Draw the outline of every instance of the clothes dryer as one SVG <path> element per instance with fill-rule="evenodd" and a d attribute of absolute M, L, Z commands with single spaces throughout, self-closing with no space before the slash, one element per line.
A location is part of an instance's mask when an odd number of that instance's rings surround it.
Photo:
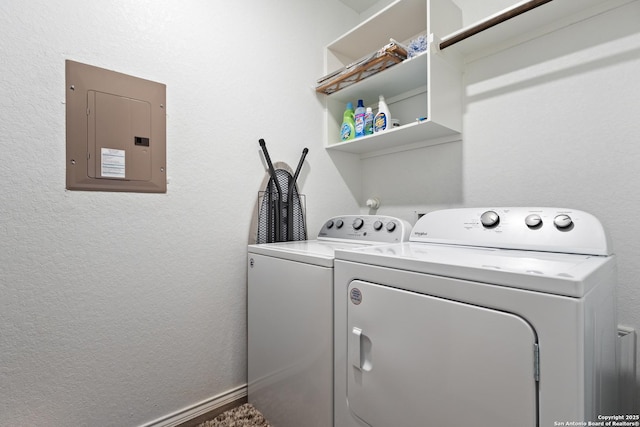
<path fill-rule="evenodd" d="M 601 223 L 594 216 L 578 210 L 549 208 L 482 208 L 435 211 L 422 217 L 413 229 L 408 243 L 335 251 L 335 427 L 404 427 L 425 426 L 528 427 L 565 425 L 569 422 L 599 421 L 598 416 L 616 414 L 617 388 L 615 291 L 616 275 L 615 258 Z"/>
<path fill-rule="evenodd" d="M 334 250 L 347 249 L 407 241 L 411 227 L 406 221 L 387 216 L 358 215 L 334 217 L 325 222 L 315 240 L 252 245 L 248 246 L 248 400 L 274 425 L 280 427 L 327 427 L 333 424 L 333 280 Z"/>

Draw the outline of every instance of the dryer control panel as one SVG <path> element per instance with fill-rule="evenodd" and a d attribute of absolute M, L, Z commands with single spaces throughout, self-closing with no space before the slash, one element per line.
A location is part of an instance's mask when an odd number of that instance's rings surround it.
<path fill-rule="evenodd" d="M 598 255 L 612 255 L 611 243 L 600 221 L 589 213 L 575 209 L 528 207 L 488 207 L 484 208 L 469 208 L 441 210 L 428 213 L 418 220 L 412 231 L 410 241 L 484 247 Z"/>
<path fill-rule="evenodd" d="M 406 221 L 395 217 L 376 215 L 348 215 L 344 216 L 334 217 L 326 221 L 322 227 L 318 235 L 318 240 L 340 240 L 364 242 L 397 243 L 408 241 L 411 229 L 411 225 Z"/>

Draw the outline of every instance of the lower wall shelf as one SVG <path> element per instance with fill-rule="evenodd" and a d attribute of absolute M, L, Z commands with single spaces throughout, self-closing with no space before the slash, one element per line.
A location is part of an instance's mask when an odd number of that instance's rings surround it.
<path fill-rule="evenodd" d="M 384 132 L 363 137 L 347 141 L 327 145 L 326 149 L 360 154 L 369 153 L 382 152 L 389 153 L 414 148 L 420 146 L 427 146 L 440 144 L 447 141 L 447 137 L 451 137 L 460 136 L 459 132 L 433 122 L 426 120 L 421 122 L 410 123 Z M 450 138 L 450 140 L 454 140 L 458 138 Z"/>

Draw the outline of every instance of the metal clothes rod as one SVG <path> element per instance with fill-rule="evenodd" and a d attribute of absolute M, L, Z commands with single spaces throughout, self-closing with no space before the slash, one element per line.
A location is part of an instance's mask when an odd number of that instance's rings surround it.
<path fill-rule="evenodd" d="M 553 0 L 532 0 L 515 7 L 504 12 L 465 30 L 449 39 L 442 41 L 439 46 L 441 50 L 483 31 L 517 16 L 536 8 Z"/>

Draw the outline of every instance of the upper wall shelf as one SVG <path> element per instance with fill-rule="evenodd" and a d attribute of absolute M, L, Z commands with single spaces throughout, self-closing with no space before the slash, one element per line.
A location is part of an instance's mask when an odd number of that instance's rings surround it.
<path fill-rule="evenodd" d="M 360 98 L 369 104 L 377 101 L 380 94 L 381 88 L 384 88 L 384 93 L 387 98 L 391 98 L 415 88 L 425 85 L 427 73 L 427 63 L 428 55 L 425 53 L 413 58 L 404 61 L 379 73 L 366 78 L 355 84 L 328 95 L 332 99 L 339 100 L 342 104 Z"/>
<path fill-rule="evenodd" d="M 462 91 L 461 86 L 462 78 L 457 59 L 451 62 L 433 46 L 413 58 L 405 60 L 345 86 L 334 92 L 324 92 L 323 100 L 325 104 L 325 149 L 361 154 L 398 151 L 418 145 L 424 146 L 440 143 L 445 139 L 459 137 L 462 127 Z M 344 68 L 349 69 L 363 58 L 389 44 L 391 38 L 404 45 L 419 36 L 427 35 L 430 40 L 453 31 L 462 25 L 460 9 L 450 0 L 396 0 L 328 45 L 325 50 L 325 72 L 329 74 Z M 376 111 L 380 94 L 384 96 L 390 110 L 391 117 L 399 122 L 400 126 L 386 131 L 346 141 L 340 141 L 340 128 L 346 104 L 350 101 L 354 106 L 360 98 L 369 107 Z"/>
<path fill-rule="evenodd" d="M 330 44 L 327 48 L 331 53 L 347 64 L 357 60 L 366 54 L 376 51 L 389 42 L 390 36 L 401 42 L 417 34 L 426 30 L 427 13 L 425 0 L 404 0 L 392 4 L 348 32 Z M 332 71 L 332 68 L 340 68 L 333 64 L 327 64 L 327 71 Z"/>
<path fill-rule="evenodd" d="M 473 24 L 442 37 L 440 43 L 440 49 L 453 50 L 468 58 L 478 57 L 490 50 L 509 46 L 546 33 L 634 0 L 525 0 L 514 4 L 514 5 Z"/>

